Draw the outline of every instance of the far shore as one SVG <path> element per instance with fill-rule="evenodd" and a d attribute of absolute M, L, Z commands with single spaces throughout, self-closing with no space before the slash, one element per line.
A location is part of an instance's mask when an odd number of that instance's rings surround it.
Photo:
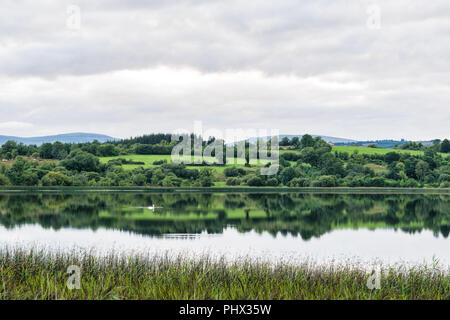
<path fill-rule="evenodd" d="M 0 187 L 0 194 L 35 193 L 86 193 L 90 192 L 107 193 L 187 193 L 195 192 L 196 193 L 299 193 L 332 194 L 450 194 L 450 188 L 398 188 L 376 187 L 245 187 L 241 186 L 233 187 L 143 187 L 112 187 L 70 187 L 18 186 L 7 186 L 5 187 Z"/>

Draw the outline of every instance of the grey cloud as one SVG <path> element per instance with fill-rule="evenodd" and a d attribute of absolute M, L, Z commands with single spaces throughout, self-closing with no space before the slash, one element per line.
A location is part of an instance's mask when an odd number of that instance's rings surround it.
<path fill-rule="evenodd" d="M 2 1 L 0 11 L 0 110 L 3 114 L 1 122 L 35 124 L 30 130 L 75 131 L 89 130 L 122 136 L 189 126 L 193 120 L 201 120 L 220 127 L 241 126 L 278 127 L 287 133 L 309 132 L 354 138 L 389 137 L 433 138 L 448 135 L 449 105 L 450 4 L 443 0 L 428 2 L 426 6 L 420 1 L 328 1 L 193 1 L 76 1 L 81 9 L 81 30 L 71 30 L 66 27 L 66 9 L 69 2 L 48 1 Z M 376 3 L 381 8 L 381 30 L 371 30 L 366 27 L 367 5 Z M 158 74 L 160 66 L 169 69 Z M 171 78 L 167 80 L 157 79 L 166 75 Z"/>
<path fill-rule="evenodd" d="M 430 3 L 423 11 L 421 2 L 402 1 L 394 6 L 388 1 L 379 1 L 382 11 L 382 29 L 377 32 L 366 28 L 366 10 L 368 2 L 352 0 L 343 4 L 330 1 L 291 1 L 276 3 L 261 1 L 185 1 L 177 2 L 151 1 L 146 3 L 131 1 L 100 2 L 96 4 L 86 1 L 80 1 L 82 24 L 80 32 L 72 32 L 65 28 L 65 5 L 38 6 L 28 1 L 31 7 L 37 6 L 30 20 L 25 19 L 22 7 L 10 5 L 6 28 L 1 28 L 0 39 L 17 35 L 22 45 L 7 47 L 0 63 L 1 72 L 12 75 L 52 76 L 62 74 L 90 74 L 131 68 L 136 69 L 158 65 L 191 66 L 206 72 L 252 69 L 261 70 L 270 74 L 293 73 L 301 76 L 328 72 L 343 69 L 369 73 L 395 66 L 398 72 L 408 72 L 408 60 L 417 65 L 426 64 L 431 48 L 434 56 L 445 57 L 449 46 L 443 45 L 449 34 L 439 30 L 449 28 L 448 17 L 443 12 L 448 5 L 443 1 Z M 448 59 L 440 58 L 437 68 L 449 67 Z M 406 65 L 398 64 L 401 58 Z"/>

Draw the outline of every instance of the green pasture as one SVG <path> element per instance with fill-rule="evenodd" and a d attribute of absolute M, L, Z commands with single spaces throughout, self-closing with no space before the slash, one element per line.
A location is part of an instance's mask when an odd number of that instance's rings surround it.
<path fill-rule="evenodd" d="M 333 146 L 332 150 L 335 152 L 346 152 L 350 154 L 356 151 L 362 154 L 367 154 L 371 155 L 375 154 L 379 154 L 383 155 L 389 153 L 389 152 L 406 153 L 414 155 L 423 155 L 424 153 L 423 151 L 409 150 L 396 149 L 374 148 L 367 147 L 349 146 Z"/>
<path fill-rule="evenodd" d="M 159 160 L 165 160 L 169 163 L 171 163 L 171 155 L 140 155 L 134 154 L 132 155 L 124 155 L 108 157 L 99 157 L 101 163 L 108 163 L 108 161 L 120 158 L 137 162 L 143 162 L 145 165 L 137 164 L 125 164 L 121 166 L 126 170 L 131 170 L 142 167 L 148 168 L 160 166 L 152 163 Z M 227 164 L 225 165 L 215 165 L 205 166 L 208 168 L 212 168 L 216 173 L 219 177 L 223 175 L 225 168 L 234 166 L 241 167 L 245 166 L 242 164 Z M 196 168 L 200 169 L 205 167 L 199 166 L 194 166 L 186 165 L 190 168 Z M 206 159 L 212 162 L 216 159 L 208 156 Z M 191 162 L 195 161 L 193 155 L 191 158 Z M 263 165 L 259 164 L 254 167 L 260 167 Z M 264 161 L 258 161 L 258 163 L 264 163 Z"/>

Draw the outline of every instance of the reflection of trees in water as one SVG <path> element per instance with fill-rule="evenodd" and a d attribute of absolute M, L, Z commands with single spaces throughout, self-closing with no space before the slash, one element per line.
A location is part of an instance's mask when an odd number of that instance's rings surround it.
<path fill-rule="evenodd" d="M 410 233 L 420 232 L 424 229 L 432 230 L 435 235 L 449 236 L 450 224 L 450 197 L 445 195 L 385 195 L 313 194 L 187 194 L 86 194 L 64 195 L 0 195 L 0 223 L 8 229 L 19 225 L 36 223 L 46 228 L 60 229 L 64 227 L 97 229 L 101 227 L 129 231 L 147 235 L 158 235 L 176 233 L 220 233 L 228 226 L 233 226 L 242 232 L 253 230 L 259 233 L 266 232 L 275 235 L 279 233 L 297 236 L 307 239 L 320 236 L 337 228 L 367 228 L 388 227 L 398 229 Z M 149 206 L 163 207 L 152 212 L 142 208 Z M 147 219 L 146 214 L 153 215 L 153 219 Z"/>

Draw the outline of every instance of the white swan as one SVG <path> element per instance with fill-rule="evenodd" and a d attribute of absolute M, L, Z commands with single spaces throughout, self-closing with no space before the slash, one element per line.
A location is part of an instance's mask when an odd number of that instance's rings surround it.
<path fill-rule="evenodd" d="M 156 209 L 161 208 L 163 207 L 159 207 L 152 205 L 153 206 L 143 207 L 132 207 L 135 208 L 142 209 L 146 209 L 154 211 Z"/>

